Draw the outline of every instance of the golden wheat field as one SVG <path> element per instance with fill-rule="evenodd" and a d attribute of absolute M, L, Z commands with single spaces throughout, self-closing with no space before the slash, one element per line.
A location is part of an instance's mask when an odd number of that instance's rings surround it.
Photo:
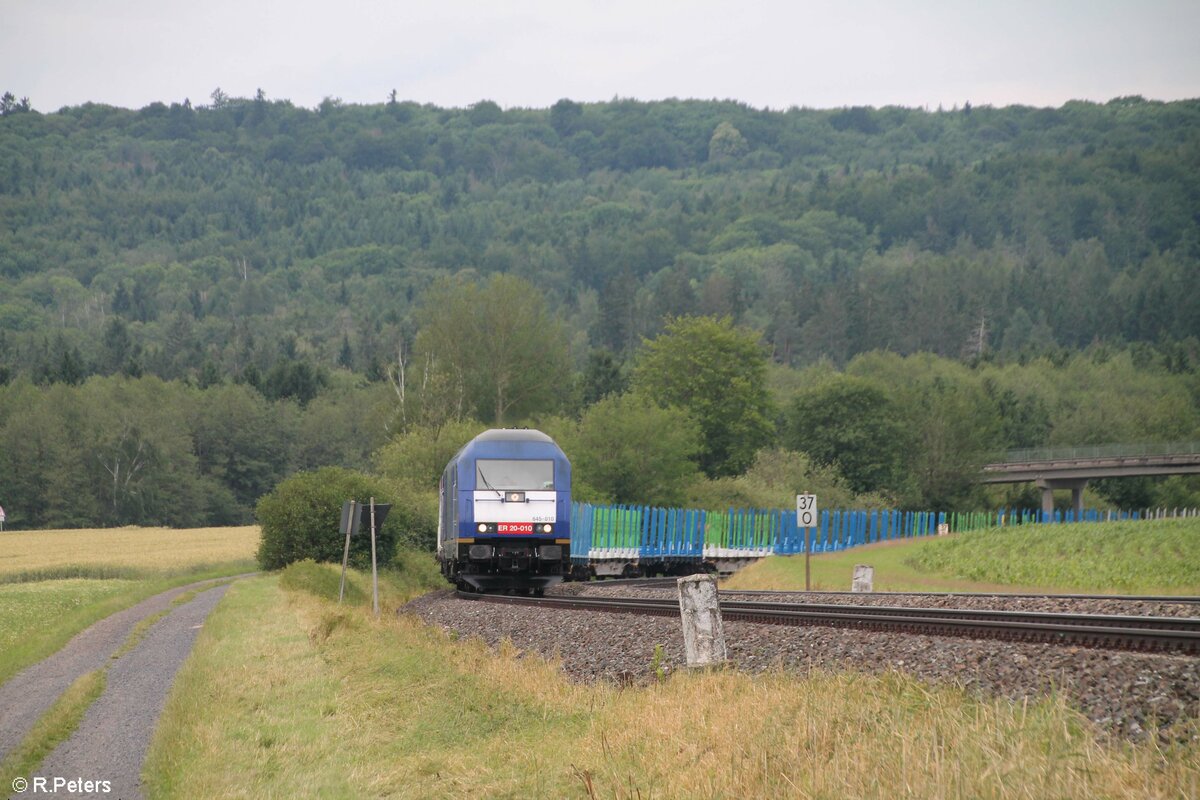
<path fill-rule="evenodd" d="M 32 572 L 53 572 L 75 567 L 99 570 L 111 567 L 114 573 L 131 570 L 158 573 L 176 572 L 206 565 L 253 559 L 259 540 L 259 526 L 181 529 L 127 527 L 108 529 L 47 530 L 0 533 L 0 578 Z"/>

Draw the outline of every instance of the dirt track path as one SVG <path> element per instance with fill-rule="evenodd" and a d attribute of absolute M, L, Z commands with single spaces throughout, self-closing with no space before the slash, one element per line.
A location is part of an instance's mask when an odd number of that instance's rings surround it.
<path fill-rule="evenodd" d="M 109 785 L 93 793 L 71 792 L 71 798 L 141 798 L 140 771 L 156 724 L 178 670 L 189 654 L 204 621 L 229 588 L 226 584 L 205 591 L 156 622 L 132 650 L 113 662 L 108 671 L 106 688 L 101 696 L 89 709 L 74 734 L 48 756 L 31 781 L 39 775 L 51 783 L 53 779 L 107 781 Z"/>
<path fill-rule="evenodd" d="M 74 681 L 82 675 L 107 665 L 115 652 L 125 641 L 136 625 L 145 618 L 168 609 L 175 597 L 226 578 L 202 581 L 170 589 L 99 621 L 78 634 L 56 653 L 22 671 L 0 686 L 0 760 L 22 741 L 36 722 Z"/>

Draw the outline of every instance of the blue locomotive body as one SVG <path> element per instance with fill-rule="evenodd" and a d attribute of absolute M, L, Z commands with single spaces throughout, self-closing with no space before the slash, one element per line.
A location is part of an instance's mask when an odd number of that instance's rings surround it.
<path fill-rule="evenodd" d="M 469 441 L 447 464 L 439 485 L 438 559 L 445 577 L 460 587 L 481 591 L 500 589 L 540 592 L 565 578 L 570 569 L 571 467 L 565 455 L 550 437 L 536 430 L 492 429 Z"/>

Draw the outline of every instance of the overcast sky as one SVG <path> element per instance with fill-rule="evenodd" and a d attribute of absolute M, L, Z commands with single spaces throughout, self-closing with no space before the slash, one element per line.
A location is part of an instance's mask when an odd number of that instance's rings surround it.
<path fill-rule="evenodd" d="M 258 0 L 0 0 L 0 90 L 28 97 L 41 112 L 92 101 L 137 109 L 153 101 L 207 103 L 216 86 L 231 96 L 251 97 L 259 87 L 269 97 L 312 108 L 328 95 L 352 103 L 381 103 L 394 88 L 400 99 L 463 107 L 486 97 L 504 106 L 547 107 L 560 98 L 597 102 L 617 96 L 649 100 L 667 98 L 733 98 L 756 107 L 927 106 L 963 104 L 1058 106 L 1071 98 L 1103 101 L 1130 93 L 1163 100 L 1200 97 L 1200 0 L 1015 0 L 857 1 L 835 2 L 600 0 L 425 0 L 362 0 L 262 2 Z"/>

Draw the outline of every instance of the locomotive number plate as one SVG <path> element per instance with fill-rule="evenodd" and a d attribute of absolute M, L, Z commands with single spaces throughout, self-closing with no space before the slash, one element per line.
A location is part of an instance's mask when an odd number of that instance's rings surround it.
<path fill-rule="evenodd" d="M 533 523 L 502 523 L 497 524 L 497 534 L 533 534 Z"/>

